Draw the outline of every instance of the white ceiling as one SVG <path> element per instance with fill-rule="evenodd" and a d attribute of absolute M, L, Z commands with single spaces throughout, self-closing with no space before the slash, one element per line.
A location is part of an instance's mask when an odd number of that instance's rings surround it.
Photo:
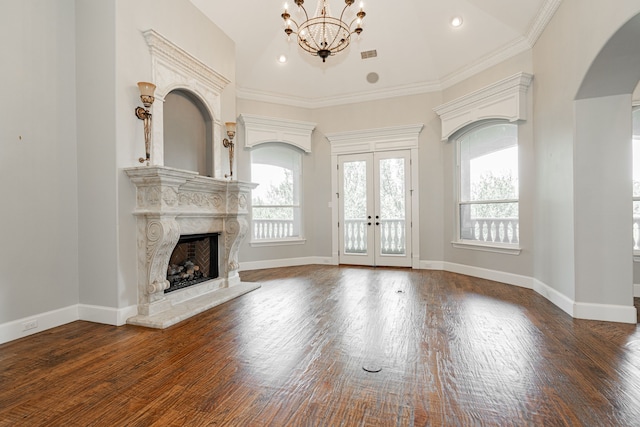
<path fill-rule="evenodd" d="M 236 84 L 239 97 L 308 107 L 332 105 L 405 94 L 420 93 L 443 89 L 507 58 L 531 48 L 562 0 L 408 0 L 402 1 L 364 0 L 364 32 L 346 50 L 328 58 L 325 63 L 299 48 L 294 37 L 287 41 L 281 16 L 285 0 L 190 0 L 236 43 Z M 338 15 L 344 6 L 344 0 L 328 0 L 333 15 Z M 378 57 L 362 60 L 359 52 L 376 49 Z M 451 27 L 450 21 L 453 16 L 461 16 L 464 24 L 458 28 Z M 314 14 L 317 0 L 306 0 L 305 5 L 309 14 Z M 377 73 L 380 79 L 373 85 L 365 77 L 371 72 Z M 290 13 L 294 16 L 297 9 L 293 0 L 288 0 Z M 277 59 L 283 53 L 289 60 L 282 65 Z"/>

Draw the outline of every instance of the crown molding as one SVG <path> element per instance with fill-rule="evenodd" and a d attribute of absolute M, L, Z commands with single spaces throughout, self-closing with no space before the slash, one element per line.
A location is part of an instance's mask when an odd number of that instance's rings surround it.
<path fill-rule="evenodd" d="M 547 0 L 541 7 L 527 34 L 527 41 L 531 49 L 533 47 L 553 17 L 563 0 Z"/>
<path fill-rule="evenodd" d="M 315 98 L 311 99 L 307 98 L 290 96 L 268 92 L 243 88 L 236 88 L 237 97 L 241 99 L 286 105 L 308 109 L 329 107 L 385 99 L 402 96 L 407 96 L 435 92 L 441 90 L 442 88 L 439 82 L 425 82 L 416 84 L 397 86 L 371 91 L 359 93 L 352 93 L 331 97 Z"/>
<path fill-rule="evenodd" d="M 532 49 L 535 44 L 561 4 L 563 0 L 546 0 L 541 6 L 526 34 L 485 55 L 481 58 L 442 77 L 438 80 L 407 85 L 390 87 L 383 89 L 322 98 L 307 98 L 291 96 L 237 87 L 237 98 L 312 109 L 392 98 L 441 91 L 461 82 L 485 70 L 519 54 Z"/>

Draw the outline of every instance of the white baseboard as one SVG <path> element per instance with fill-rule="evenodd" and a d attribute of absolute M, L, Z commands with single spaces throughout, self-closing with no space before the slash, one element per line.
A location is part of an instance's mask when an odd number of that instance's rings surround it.
<path fill-rule="evenodd" d="M 74 321 L 79 320 L 78 305 L 71 306 L 27 317 L 2 324 L 0 324 L 0 344 L 21 338 L 69 323 Z M 26 324 L 30 324 L 35 327 L 24 331 Z"/>
<path fill-rule="evenodd" d="M 533 289 L 539 294 L 548 300 L 574 318 L 574 308 L 575 302 L 571 299 L 565 295 L 541 281 L 534 278 L 534 285 Z"/>
<path fill-rule="evenodd" d="M 335 265 L 331 257 L 303 257 L 299 258 L 294 258 L 270 260 L 247 262 L 241 262 L 239 271 L 245 271 L 261 269 L 298 266 L 318 264 L 329 265 Z"/>
<path fill-rule="evenodd" d="M 419 261 L 419 267 L 417 268 L 428 270 L 433 270 L 444 271 L 444 262 L 442 261 L 434 261 L 423 260 Z"/>
<path fill-rule="evenodd" d="M 443 270 L 447 271 L 499 282 L 521 287 L 529 289 L 533 289 L 533 279 L 529 277 L 505 272 L 465 265 L 447 262 L 443 262 Z"/>
<path fill-rule="evenodd" d="M 79 319 L 92 322 L 118 326 L 124 325 L 129 317 L 135 316 L 138 314 L 137 305 L 131 306 L 125 308 L 119 309 L 108 307 L 80 304 L 78 306 Z"/>
<path fill-rule="evenodd" d="M 583 303 L 575 301 L 555 289 L 536 279 L 526 276 L 453 263 L 438 261 L 426 261 L 422 260 L 419 268 L 448 271 L 517 286 L 533 290 L 573 317 L 580 319 L 637 324 L 637 312 L 633 306 L 622 306 L 618 305 Z M 640 285 L 634 285 L 634 295 L 640 296 Z"/>
<path fill-rule="evenodd" d="M 118 326 L 124 325 L 129 317 L 137 315 L 137 306 L 135 305 L 120 309 L 82 304 L 78 304 L 60 309 L 38 314 L 2 324 L 0 324 L 0 344 L 24 337 L 79 320 Z M 35 325 L 35 327 L 25 330 L 26 324 L 30 324 Z"/>
<path fill-rule="evenodd" d="M 626 323 L 637 324 L 637 310 L 632 306 L 624 306 L 604 304 L 579 303 L 575 303 L 573 317 L 580 319 L 594 320 Z"/>

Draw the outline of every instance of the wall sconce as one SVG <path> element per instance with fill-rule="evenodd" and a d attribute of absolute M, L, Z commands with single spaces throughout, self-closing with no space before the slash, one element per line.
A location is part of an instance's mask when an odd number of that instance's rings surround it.
<path fill-rule="evenodd" d="M 151 138 L 151 119 L 152 115 L 149 109 L 154 101 L 154 92 L 156 87 L 153 83 L 145 82 L 137 82 L 140 92 L 140 97 L 145 108 L 141 107 L 137 107 L 135 110 L 135 116 L 144 121 L 144 134 L 146 157 L 140 157 L 138 162 L 143 163 L 146 161 L 148 167 L 150 160 Z"/>
<path fill-rule="evenodd" d="M 223 143 L 224 147 L 229 149 L 229 158 L 230 172 L 229 174 L 225 174 L 225 178 L 233 179 L 233 173 L 232 169 L 234 154 L 234 145 L 233 138 L 235 137 L 236 129 L 236 122 L 226 122 L 225 125 L 228 138 L 223 139 Z"/>

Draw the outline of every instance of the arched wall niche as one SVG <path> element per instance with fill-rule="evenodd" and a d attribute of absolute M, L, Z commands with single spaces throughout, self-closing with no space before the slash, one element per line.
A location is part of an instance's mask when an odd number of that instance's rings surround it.
<path fill-rule="evenodd" d="M 156 85 L 156 101 L 153 105 L 153 115 L 154 125 L 152 131 L 151 164 L 157 166 L 165 166 L 164 149 L 164 105 L 165 97 L 173 91 L 177 90 L 181 93 L 188 93 L 192 100 L 197 100 L 200 108 L 211 121 L 210 153 L 207 158 L 207 163 L 210 163 L 210 175 L 217 178 L 223 178 L 222 163 L 222 132 L 224 126 L 221 121 L 221 92 L 230 81 L 226 78 L 178 46 L 174 44 L 154 30 L 150 29 L 142 33 L 150 49 L 151 59 L 152 82 Z"/>
<path fill-rule="evenodd" d="M 163 146 L 164 156 L 164 165 L 170 167 L 198 172 L 200 175 L 213 176 L 213 118 L 203 101 L 198 95 L 183 88 L 177 88 L 172 90 L 164 96 L 164 115 L 163 126 L 164 142 Z"/>

